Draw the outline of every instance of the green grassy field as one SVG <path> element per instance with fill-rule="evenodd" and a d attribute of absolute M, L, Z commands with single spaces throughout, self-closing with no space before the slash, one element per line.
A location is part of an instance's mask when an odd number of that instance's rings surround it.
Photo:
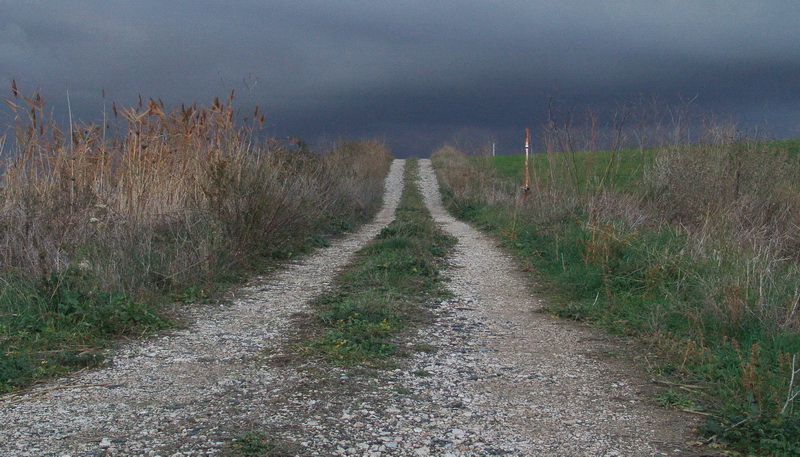
<path fill-rule="evenodd" d="M 574 157 L 560 156 L 554 157 L 543 154 L 534 154 L 529 157 L 531 181 L 547 185 L 554 179 L 575 179 L 585 185 L 599 185 L 606 175 L 608 186 L 615 189 L 624 190 L 640 180 L 644 164 L 652 160 L 654 156 L 654 150 L 627 149 L 618 151 L 613 154 L 609 151 L 585 152 L 574 153 Z M 524 155 L 508 155 L 491 157 L 490 165 L 499 175 L 521 183 L 524 176 Z"/>
<path fill-rule="evenodd" d="M 586 185 L 604 185 L 614 190 L 621 191 L 629 190 L 641 183 L 643 171 L 652 165 L 659 152 L 656 148 L 637 149 L 613 151 L 580 151 L 570 155 L 559 154 L 553 155 L 538 153 L 529 155 L 530 173 L 532 182 L 537 180 L 544 185 L 549 185 L 553 179 L 570 179 Z M 524 154 L 492 156 L 474 157 L 475 162 L 491 167 L 499 176 L 520 183 L 524 181 Z M 786 154 L 791 157 L 800 156 L 800 139 L 790 139 L 761 142 L 769 149 Z M 601 183 L 605 176 L 606 182 Z"/>

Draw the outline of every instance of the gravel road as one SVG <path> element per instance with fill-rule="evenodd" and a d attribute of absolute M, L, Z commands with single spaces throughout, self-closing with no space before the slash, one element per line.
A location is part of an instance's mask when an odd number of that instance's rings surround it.
<path fill-rule="evenodd" d="M 25 394 L 0 400 L 0 456 L 224 455 L 230 452 L 230 438 L 243 431 L 258 430 L 285 447 L 285 455 L 422 456 L 646 456 L 699 455 L 686 445 L 695 418 L 683 413 L 662 410 L 651 405 L 652 386 L 630 359 L 627 345 L 582 325 L 558 320 L 536 310 L 543 305 L 527 284 L 531 281 L 492 239 L 448 215 L 443 209 L 429 160 L 421 160 L 421 187 L 434 218 L 459 241 L 447 273 L 454 299 L 429 305 L 435 320 L 404 338 L 410 357 L 398 360 L 396 369 L 356 370 L 329 366 L 318 361 L 288 362 L 283 355 L 297 330 L 292 315 L 308 311 L 307 301 L 327 288 L 336 270 L 351 261 L 352 255 L 392 219 L 402 185 L 403 161 L 395 161 L 386 183 L 385 204 L 376 220 L 356 233 L 268 278 L 258 278 L 238 291 L 232 304 L 219 307 L 199 307 L 191 311 L 189 328 L 122 347 L 112 357 L 113 365 L 43 385 Z"/>

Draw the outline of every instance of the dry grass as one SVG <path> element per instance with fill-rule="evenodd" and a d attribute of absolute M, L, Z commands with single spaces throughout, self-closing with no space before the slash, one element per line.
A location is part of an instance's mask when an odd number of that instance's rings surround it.
<path fill-rule="evenodd" d="M 238 126 L 232 97 L 225 103 L 215 100 L 211 107 L 184 107 L 169 110 L 154 99 L 133 108 L 113 108 L 118 130 L 110 136 L 101 125 L 76 126 L 63 130 L 48 119 L 40 94 L 29 98 L 17 95 L 8 102 L 15 114 L 14 150 L 5 152 L 0 200 L 0 266 L 33 276 L 45 276 L 71 267 L 90 268 L 111 288 L 130 290 L 154 287 L 162 289 L 211 278 L 254 255 L 285 249 L 290 241 L 315 233 L 335 218 L 348 225 L 375 206 L 380 192 L 380 182 L 388 166 L 388 152 L 378 143 L 345 143 L 325 157 L 293 148 L 290 143 L 273 140 L 259 141 L 251 134 L 264 118 L 255 108 L 251 129 Z"/>
<path fill-rule="evenodd" d="M 141 101 L 137 107 L 114 108 L 111 126 L 94 124 L 60 127 L 48 117 L 41 95 L 22 97 L 14 87 L 8 101 L 15 123 L 0 141 L 3 162 L 0 166 L 0 350 L 0 392 L 62 370 L 100 362 L 94 350 L 116 335 L 163 326 L 158 304 L 171 299 L 188 301 L 206 298 L 216 288 L 325 241 L 324 236 L 341 232 L 364 220 L 379 206 L 383 184 L 391 159 L 386 147 L 378 142 L 344 142 L 325 154 L 310 152 L 300 140 L 260 140 L 255 133 L 264 119 L 257 109 L 245 117 L 233 107 L 234 93 L 224 103 L 216 99 L 210 107 L 186 106 L 170 109 L 156 100 Z"/>
<path fill-rule="evenodd" d="M 732 128 L 719 127 L 708 130 L 697 146 L 679 145 L 660 149 L 652 166 L 648 168 L 645 177 L 647 200 L 659 209 L 661 218 L 667 221 L 680 223 L 701 237 L 730 237 L 738 243 L 756 250 L 768 249 L 778 255 L 797 258 L 800 244 L 800 163 L 784 149 L 777 148 L 769 142 L 751 140 Z"/>

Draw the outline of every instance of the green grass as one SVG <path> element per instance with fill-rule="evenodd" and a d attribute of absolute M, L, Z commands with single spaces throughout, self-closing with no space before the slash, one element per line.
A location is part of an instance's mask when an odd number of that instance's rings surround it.
<path fill-rule="evenodd" d="M 121 292 L 108 292 L 97 286 L 99 282 L 90 271 L 71 269 L 60 275 L 54 274 L 37 284 L 20 277 L 7 277 L 3 279 L 0 295 L 0 345 L 3 349 L 0 353 L 0 394 L 24 386 L 36 379 L 59 374 L 84 367 L 96 366 L 104 361 L 100 351 L 111 339 L 124 335 L 136 335 L 166 327 L 169 323 L 155 308 L 152 303 L 134 299 Z"/>
<path fill-rule="evenodd" d="M 277 440 L 269 438 L 265 433 L 257 431 L 253 431 L 240 434 L 233 441 L 231 447 L 231 457 L 288 457 L 297 455 L 297 451 L 291 447 Z"/>
<path fill-rule="evenodd" d="M 570 180 L 573 186 L 576 182 L 579 187 L 594 186 L 602 186 L 615 191 L 628 191 L 641 185 L 644 170 L 655 160 L 659 152 L 657 148 L 632 148 L 615 151 L 604 150 L 598 151 L 578 151 L 572 154 L 533 154 L 529 156 L 530 175 L 532 181 L 538 180 L 544 185 L 551 185 L 552 178 Z M 494 171 L 499 178 L 508 180 L 520 186 L 524 180 L 524 154 L 515 154 L 490 157 L 474 157 L 473 161 Z M 800 155 L 800 139 L 761 141 L 768 149 L 788 154 L 791 158 Z M 703 145 L 689 146 L 696 149 Z"/>
<path fill-rule="evenodd" d="M 800 139 L 785 139 L 783 140 L 777 140 L 769 141 L 768 143 L 777 150 L 781 150 L 787 153 L 791 156 L 796 157 L 800 155 Z"/>
<path fill-rule="evenodd" d="M 435 224 L 425 206 L 417 185 L 418 165 L 415 159 L 409 159 L 406 166 L 403 193 L 393 222 L 381 231 L 374 241 L 360 251 L 354 264 L 338 277 L 336 289 L 316 299 L 313 304 L 316 313 L 317 335 L 303 345 L 307 354 L 321 355 L 334 362 L 343 364 L 370 363 L 398 354 L 397 337 L 405 330 L 424 319 L 425 313 L 420 305 L 434 298 L 448 295 L 441 282 L 440 270 L 455 240 L 441 231 Z"/>
<path fill-rule="evenodd" d="M 550 185 L 553 178 L 570 180 L 573 185 L 576 181 L 581 186 L 599 186 L 602 182 L 613 189 L 624 190 L 638 182 L 642 176 L 643 164 L 654 159 L 654 149 L 627 149 L 618 151 L 607 151 L 577 152 L 571 155 L 563 154 L 554 155 L 540 154 L 529 155 L 530 174 L 532 183 L 537 180 L 544 185 Z M 499 176 L 510 180 L 521 185 L 524 179 L 524 155 L 505 155 L 491 157 L 487 164 Z M 475 158 L 479 164 L 487 158 Z"/>

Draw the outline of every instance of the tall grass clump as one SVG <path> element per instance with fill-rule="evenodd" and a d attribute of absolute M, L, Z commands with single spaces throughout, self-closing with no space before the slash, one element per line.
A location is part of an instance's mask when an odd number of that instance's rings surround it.
<path fill-rule="evenodd" d="M 234 93 L 224 102 L 216 99 L 210 107 L 186 106 L 171 109 L 152 99 L 132 107 L 113 107 L 113 123 L 59 126 L 48 116 L 41 94 L 23 97 L 14 85 L 8 101 L 15 122 L 3 139 L 0 188 L 0 391 L 8 390 L 43 375 L 98 361 L 97 348 L 111 336 L 165 326 L 165 320 L 157 305 L 168 299 L 201 299 L 221 283 L 245 277 L 245 273 L 262 269 L 270 259 L 285 258 L 323 240 L 321 236 L 350 228 L 372 213 L 380 203 L 383 180 L 391 159 L 386 147 L 376 142 L 344 142 L 326 154 L 316 154 L 287 141 L 261 140 L 254 133 L 264 119 L 257 109 L 240 123 L 241 114 L 233 108 Z"/>
<path fill-rule="evenodd" d="M 567 298 L 555 308 L 562 316 L 598 322 L 610 328 L 654 343 L 669 357 L 657 370 L 702 386 L 694 401 L 711 415 L 706 430 L 709 440 L 724 440 L 737 449 L 759 455 L 796 455 L 800 450 L 800 266 L 798 255 L 800 236 L 800 164 L 792 142 L 754 140 L 729 127 L 709 123 L 695 142 L 678 141 L 635 145 L 636 129 L 605 128 L 620 141 L 599 142 L 612 149 L 592 149 L 592 142 L 577 142 L 575 138 L 598 138 L 604 130 L 591 123 L 580 135 L 574 127 L 549 123 L 542 132 L 545 153 L 533 157 L 534 186 L 527 195 L 518 189 L 521 158 L 469 159 L 450 147 L 439 150 L 433 156 L 447 202 L 455 213 L 499 234 L 513 251 L 547 277 Z"/>

